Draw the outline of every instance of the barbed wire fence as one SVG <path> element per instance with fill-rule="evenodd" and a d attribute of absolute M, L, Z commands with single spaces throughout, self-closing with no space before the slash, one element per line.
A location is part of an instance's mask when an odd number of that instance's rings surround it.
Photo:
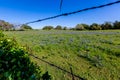
<path fill-rule="evenodd" d="M 60 3 L 60 13 L 62 9 L 63 0 L 61 0 Z"/>
<path fill-rule="evenodd" d="M 73 67 L 70 67 L 70 71 L 66 70 L 67 69 L 61 68 L 61 67 L 54 64 L 45 60 L 38 57 L 32 54 L 28 54 L 31 56 L 36 59 L 48 64 L 53 67 L 55 67 L 55 68 L 65 72 L 71 75 L 72 76 L 72 80 L 76 80 L 73 78 L 78 78 L 80 80 L 87 80 L 84 78 L 80 77 L 80 76 L 73 73 L 72 68 Z"/>
<path fill-rule="evenodd" d="M 96 9 L 105 7 L 109 6 L 120 3 L 120 0 L 118 1 L 117 1 L 105 4 L 97 6 L 95 6 L 88 8 L 83 9 L 71 12 L 61 14 L 49 17 L 41 19 L 39 19 L 37 20 L 24 23 L 25 24 L 29 24 L 43 21 L 56 18 L 64 16 L 66 16 L 78 13 L 85 11 Z M 62 0 L 61 2 L 61 7 L 62 5 Z"/>
<path fill-rule="evenodd" d="M 118 1 L 117 1 L 105 4 L 97 6 L 95 6 L 88 8 L 83 9 L 71 12 L 61 14 L 50 17 L 45 18 L 33 21 L 24 23 L 25 24 L 29 24 L 43 21 L 56 18 L 64 16 L 66 16 L 78 13 L 85 11 L 96 9 L 105 7 L 109 6 L 120 3 L 120 0 Z M 72 68 L 73 67 L 70 67 L 70 71 L 68 71 L 54 64 L 44 60 L 45 59 L 42 59 L 32 54 L 28 54 L 31 56 L 37 59 L 38 60 L 39 60 L 48 64 L 51 66 L 52 66 L 67 73 L 71 75 L 72 75 L 72 80 L 76 80 L 73 78 L 76 77 L 81 80 L 86 80 L 86 79 L 79 76 L 73 73 Z M 62 4 L 63 0 L 61 0 L 60 6 L 60 10 L 61 12 Z M 19 26 L 24 25 L 22 24 L 18 25 L 16 26 Z"/>

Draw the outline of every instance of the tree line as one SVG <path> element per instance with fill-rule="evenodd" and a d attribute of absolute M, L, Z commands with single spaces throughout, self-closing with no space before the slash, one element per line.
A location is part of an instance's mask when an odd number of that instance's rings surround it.
<path fill-rule="evenodd" d="M 71 28 L 66 26 L 64 27 L 60 25 L 55 26 L 57 27 L 51 26 L 45 26 L 41 29 L 44 30 L 101 30 L 116 29 L 120 29 L 120 21 L 116 21 L 112 23 L 110 22 L 106 22 L 102 24 L 94 23 L 90 25 L 86 24 L 81 23 L 83 24 L 77 24 L 75 27 Z M 16 30 L 21 31 L 28 30 L 32 30 L 32 27 L 28 25 L 25 24 L 21 25 L 18 29 L 14 24 L 12 24 L 3 20 L 0 20 L 0 30 L 11 30 L 12 31 Z"/>
<path fill-rule="evenodd" d="M 30 26 L 25 24 L 21 25 L 18 29 L 17 26 L 14 24 L 12 24 L 3 20 L 0 20 L 0 30 L 8 31 L 12 31 L 17 30 L 21 31 L 30 29 L 31 31 L 32 27 Z"/>
<path fill-rule="evenodd" d="M 78 24 L 74 27 L 73 28 L 65 27 L 59 25 L 54 28 L 53 26 L 45 26 L 41 29 L 44 30 L 102 30 L 115 29 L 120 29 L 120 21 L 116 21 L 112 23 L 110 22 L 106 22 L 102 24 L 94 23 L 90 25 L 86 24 Z"/>

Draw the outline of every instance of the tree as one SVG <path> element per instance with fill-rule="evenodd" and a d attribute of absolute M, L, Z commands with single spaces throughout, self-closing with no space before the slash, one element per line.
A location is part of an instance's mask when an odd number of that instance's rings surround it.
<path fill-rule="evenodd" d="M 114 29 L 120 29 L 120 22 L 116 21 L 113 23 Z"/>
<path fill-rule="evenodd" d="M 45 30 L 49 30 L 53 29 L 53 26 L 45 26 L 41 29 Z"/>
<path fill-rule="evenodd" d="M 67 30 L 67 29 L 66 25 L 63 29 L 63 30 Z"/>
<path fill-rule="evenodd" d="M 105 22 L 105 23 L 101 25 L 101 28 L 104 30 L 109 29 L 113 29 L 113 27 L 111 23 L 109 22 Z"/>
<path fill-rule="evenodd" d="M 81 24 L 77 24 L 75 28 L 75 30 L 84 30 L 85 29 L 83 25 Z"/>
<path fill-rule="evenodd" d="M 90 30 L 101 30 L 102 29 L 101 26 L 96 23 L 92 23 L 94 24 L 90 25 Z"/>
<path fill-rule="evenodd" d="M 58 25 L 57 25 L 55 29 L 58 30 L 62 30 L 62 26 Z"/>
<path fill-rule="evenodd" d="M 7 22 L 3 21 L 5 20 L 0 20 L 0 30 L 9 30 L 13 28 L 13 24 L 11 24 Z"/>
<path fill-rule="evenodd" d="M 85 29 L 89 30 L 90 29 L 89 25 L 85 24 L 80 24 L 83 25 Z"/>
<path fill-rule="evenodd" d="M 24 30 L 24 29 L 28 29 L 31 30 L 32 28 L 33 27 L 26 25 L 28 24 L 23 24 L 20 28 Z"/>

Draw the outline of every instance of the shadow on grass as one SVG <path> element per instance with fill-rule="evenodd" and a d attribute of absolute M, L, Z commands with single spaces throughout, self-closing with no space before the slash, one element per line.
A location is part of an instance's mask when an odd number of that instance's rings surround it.
<path fill-rule="evenodd" d="M 81 77 L 68 71 L 54 64 L 44 60 L 32 54 L 28 54 L 33 57 L 46 63 L 49 64 L 49 65 L 54 67 L 67 73 L 71 75 L 72 75 L 80 80 L 88 80 L 86 79 Z"/>

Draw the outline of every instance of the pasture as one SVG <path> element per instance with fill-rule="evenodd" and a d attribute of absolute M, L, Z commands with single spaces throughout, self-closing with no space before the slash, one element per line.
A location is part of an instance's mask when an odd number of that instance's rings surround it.
<path fill-rule="evenodd" d="M 86 31 L 81 31 L 53 30 L 48 31 L 38 30 L 39 31 L 32 30 L 34 31 L 9 31 L 3 32 L 9 37 L 11 37 L 16 39 L 19 43 L 19 45 L 25 46 L 25 47 L 29 48 L 30 53 L 36 56 L 41 59 L 58 66 L 65 70 L 70 71 L 70 68 L 72 68 L 73 74 L 78 75 L 78 76 L 88 80 L 119 80 L 120 78 L 120 30 L 114 30 Z M 31 60 L 41 66 L 41 68 L 45 71 L 49 71 L 49 72 L 52 76 L 53 80 L 71 80 L 72 78 L 72 76 L 64 71 L 63 71 L 52 66 L 42 61 L 35 58 L 36 57 L 31 57 Z M 74 79 L 78 80 L 80 79 L 76 78 Z"/>

